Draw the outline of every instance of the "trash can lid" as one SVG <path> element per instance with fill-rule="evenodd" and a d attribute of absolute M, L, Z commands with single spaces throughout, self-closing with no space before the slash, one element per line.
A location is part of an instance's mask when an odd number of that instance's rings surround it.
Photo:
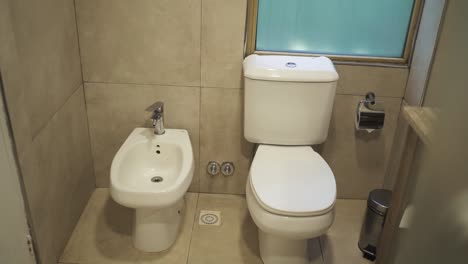
<path fill-rule="evenodd" d="M 388 211 L 389 207 L 390 209 L 392 192 L 390 190 L 382 189 L 376 189 L 372 191 L 371 191 L 368 198 L 368 202 L 367 203 L 370 208 L 379 213 L 384 215 Z"/>

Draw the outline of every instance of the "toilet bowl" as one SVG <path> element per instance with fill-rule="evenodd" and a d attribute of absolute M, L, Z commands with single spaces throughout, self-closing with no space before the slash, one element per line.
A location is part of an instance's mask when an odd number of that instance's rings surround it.
<path fill-rule="evenodd" d="M 261 257 L 265 264 L 308 264 L 307 240 L 324 234 L 333 223 L 334 215 L 334 206 L 336 195 L 336 184 L 332 171 L 324 160 L 310 147 L 288 147 L 282 146 L 260 145 L 253 160 L 246 187 L 246 196 L 249 211 L 255 223 L 259 229 L 259 241 Z"/>
<path fill-rule="evenodd" d="M 259 144 L 253 159 L 246 188 L 246 194 L 248 209 L 259 230 L 259 245 L 261 257 L 265 264 L 308 264 L 307 240 L 324 234 L 333 223 L 336 194 L 336 182 L 332 171 L 323 158 L 309 146 L 323 143 L 327 139 L 338 75 L 331 60 L 325 57 L 303 57 L 260 55 L 253 54 L 244 59 L 244 137 L 250 142 Z"/>

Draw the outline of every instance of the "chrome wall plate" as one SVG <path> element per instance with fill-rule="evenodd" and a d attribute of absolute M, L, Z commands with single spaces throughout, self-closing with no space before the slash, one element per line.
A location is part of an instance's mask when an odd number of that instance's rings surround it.
<path fill-rule="evenodd" d="M 214 161 L 210 161 L 207 166 L 207 173 L 210 175 L 214 176 L 219 174 L 220 170 L 220 166 L 218 162 Z"/>
<path fill-rule="evenodd" d="M 221 171 L 224 176 L 231 176 L 233 175 L 235 171 L 235 167 L 233 162 L 223 162 L 221 166 Z"/>

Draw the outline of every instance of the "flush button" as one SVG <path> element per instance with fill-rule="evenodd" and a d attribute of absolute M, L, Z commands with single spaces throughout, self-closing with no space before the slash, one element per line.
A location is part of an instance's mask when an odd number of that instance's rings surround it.
<path fill-rule="evenodd" d="M 286 67 L 291 68 L 295 68 L 297 66 L 296 63 L 292 62 L 287 62 L 285 65 Z"/>

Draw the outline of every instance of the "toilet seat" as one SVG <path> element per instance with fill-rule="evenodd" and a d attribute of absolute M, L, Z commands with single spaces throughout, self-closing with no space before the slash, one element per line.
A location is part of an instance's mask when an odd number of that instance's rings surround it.
<path fill-rule="evenodd" d="M 260 145 L 255 155 L 250 171 L 249 184 L 256 199 L 263 208 L 268 211 L 275 214 L 287 216 L 314 216 L 324 214 L 332 210 L 336 197 L 336 183 L 333 173 L 328 165 L 319 154 L 314 151 L 311 147 L 303 146 L 284 146 Z"/>

